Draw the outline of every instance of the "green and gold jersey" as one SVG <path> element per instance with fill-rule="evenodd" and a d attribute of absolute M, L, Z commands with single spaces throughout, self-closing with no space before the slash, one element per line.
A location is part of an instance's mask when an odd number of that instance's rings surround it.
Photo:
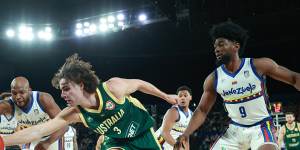
<path fill-rule="evenodd" d="M 153 126 L 154 122 L 153 118 L 150 115 L 141 103 L 136 99 L 130 96 L 126 97 L 123 99 L 117 99 L 108 89 L 105 83 L 102 83 L 97 89 L 97 95 L 100 101 L 99 107 L 97 110 L 93 109 L 89 109 L 78 106 L 80 113 L 81 120 L 83 121 L 84 125 L 91 129 L 100 134 L 104 134 L 109 137 L 114 138 L 130 138 L 135 137 L 140 134 L 149 129 Z"/>
<path fill-rule="evenodd" d="M 287 150 L 300 150 L 300 133 L 297 123 L 295 123 L 295 125 L 294 129 L 290 130 L 290 128 L 289 130 L 285 124 L 285 127 L 286 131 L 284 139 L 285 145 Z"/>

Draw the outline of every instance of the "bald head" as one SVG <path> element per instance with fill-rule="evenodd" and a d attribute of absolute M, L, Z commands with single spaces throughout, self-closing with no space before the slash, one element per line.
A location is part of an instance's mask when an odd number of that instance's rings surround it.
<path fill-rule="evenodd" d="M 11 85 L 11 89 L 17 89 L 15 88 L 20 89 L 24 89 L 22 90 L 26 89 L 29 89 L 29 82 L 25 77 L 19 76 L 21 77 L 17 77 L 12 80 Z"/>
<path fill-rule="evenodd" d="M 31 90 L 29 85 L 29 81 L 24 77 L 15 77 L 11 83 L 11 90 L 12 98 L 16 104 L 20 107 L 25 107 L 27 105 L 30 98 Z"/>

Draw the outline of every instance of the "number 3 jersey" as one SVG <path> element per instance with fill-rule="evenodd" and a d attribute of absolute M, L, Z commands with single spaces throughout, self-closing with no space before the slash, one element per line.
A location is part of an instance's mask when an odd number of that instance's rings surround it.
<path fill-rule="evenodd" d="M 102 83 L 97 89 L 96 94 L 99 100 L 99 107 L 97 110 L 91 109 L 83 108 L 79 106 L 78 107 L 80 111 L 80 115 L 81 119 L 85 126 L 93 130 L 99 134 L 104 134 L 109 137 L 114 138 L 132 138 L 137 136 L 149 129 L 153 126 L 154 121 L 153 119 L 141 103 L 136 99 L 130 96 L 123 97 L 125 99 L 117 99 L 109 90 L 106 83 Z"/>
<path fill-rule="evenodd" d="M 269 103 L 265 85 L 265 77 L 260 76 L 256 71 L 252 58 L 242 58 L 241 63 L 239 68 L 236 72 L 232 73 L 227 70 L 223 64 L 215 70 L 215 86 L 216 90 L 224 100 L 224 104 L 229 116 L 231 119 L 233 124 L 242 125 L 253 125 L 258 123 L 270 117 L 270 105 Z"/>

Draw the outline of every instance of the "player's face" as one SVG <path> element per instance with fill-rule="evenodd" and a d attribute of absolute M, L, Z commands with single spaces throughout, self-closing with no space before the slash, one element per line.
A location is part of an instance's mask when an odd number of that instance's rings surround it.
<path fill-rule="evenodd" d="M 30 95 L 31 91 L 29 87 L 24 85 L 25 86 L 21 85 L 15 85 L 11 87 L 11 90 L 12 98 L 16 105 L 22 108 L 23 107 L 25 107 L 28 103 L 30 99 Z"/>
<path fill-rule="evenodd" d="M 295 119 L 294 115 L 290 114 L 286 115 L 285 117 L 288 124 L 292 124 L 293 123 Z"/>
<path fill-rule="evenodd" d="M 61 92 L 61 97 L 66 101 L 69 106 L 75 106 L 80 105 L 80 100 L 84 99 L 83 98 L 83 90 L 80 85 L 75 83 L 76 82 L 69 81 L 63 78 L 59 81 Z"/>
<path fill-rule="evenodd" d="M 214 50 L 216 58 L 216 61 L 217 65 L 226 64 L 228 64 L 230 62 L 232 57 L 234 53 L 234 47 L 236 43 L 224 38 L 217 38 L 215 41 L 214 46 Z"/>
<path fill-rule="evenodd" d="M 179 91 L 178 94 L 179 99 L 178 100 L 178 105 L 184 107 L 188 107 L 190 102 L 192 98 L 192 97 L 188 91 L 186 90 L 181 90 L 183 91 Z"/>

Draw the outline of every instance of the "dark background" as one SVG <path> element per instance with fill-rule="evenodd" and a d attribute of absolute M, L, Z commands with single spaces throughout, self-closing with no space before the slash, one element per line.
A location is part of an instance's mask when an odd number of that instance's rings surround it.
<path fill-rule="evenodd" d="M 246 28 L 250 36 L 245 52 L 244 57 L 268 57 L 273 59 L 279 64 L 287 67 L 292 70 L 299 72 L 299 54 L 300 0 L 281 0 L 277 1 L 267 0 L 188 0 L 165 0 L 161 1 L 145 0 L 54 0 L 50 1 L 32 0 L 2 0 L 0 6 L 0 27 L 1 32 L 0 45 L 0 91 L 9 91 L 11 79 L 17 76 L 24 76 L 28 78 L 33 89 L 51 93 L 61 106 L 65 104 L 59 96 L 59 91 L 53 88 L 50 81 L 53 75 L 64 62 L 66 57 L 76 52 L 84 59 L 92 63 L 97 74 L 104 81 L 111 77 L 138 78 L 151 82 L 165 92 L 174 93 L 179 86 L 184 85 L 190 86 L 194 93 L 194 102 L 198 104 L 202 91 L 202 85 L 205 78 L 215 67 L 215 58 L 213 53 L 212 42 L 208 36 L 208 32 L 212 25 L 230 19 Z M 141 10 L 146 7 L 163 14 L 168 20 L 142 26 L 130 28 L 121 32 L 111 33 L 104 36 L 98 35 L 82 38 L 69 37 L 75 20 L 113 11 L 137 8 Z M 5 30 L 8 26 L 17 24 L 22 21 L 29 22 L 36 24 L 52 24 L 58 28 L 57 34 L 64 36 L 49 43 L 39 42 L 25 43 L 15 40 L 6 40 L 5 35 Z M 268 87 L 271 97 L 271 101 L 299 101 L 299 93 L 293 87 L 274 80 L 268 79 Z M 139 93 L 135 95 L 145 104 L 163 103 L 156 98 Z M 180 18 L 175 14 L 183 9 L 189 10 L 188 17 Z"/>

